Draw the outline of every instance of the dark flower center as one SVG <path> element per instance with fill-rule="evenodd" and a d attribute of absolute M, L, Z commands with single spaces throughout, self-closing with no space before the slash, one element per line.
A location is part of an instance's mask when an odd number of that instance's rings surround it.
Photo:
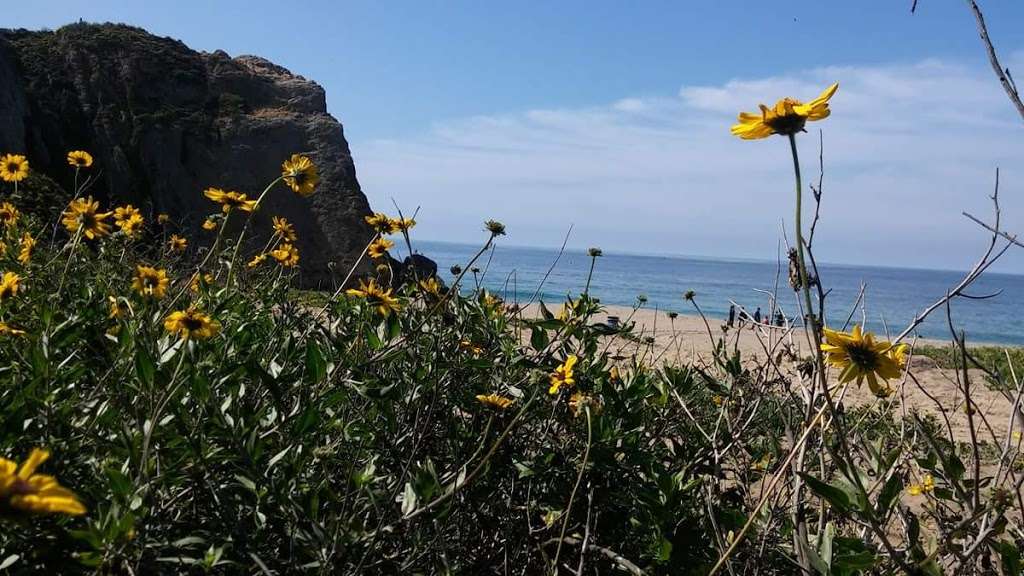
<path fill-rule="evenodd" d="M 873 349 L 863 344 L 852 344 L 847 348 L 847 353 L 852 363 L 865 371 L 874 371 L 877 366 L 879 358 L 879 354 Z"/>
<path fill-rule="evenodd" d="M 185 317 L 181 321 L 182 325 L 190 332 L 196 331 L 201 329 L 204 325 L 203 319 L 190 315 Z"/>
<path fill-rule="evenodd" d="M 20 169 L 20 164 L 18 163 L 12 162 L 7 165 L 7 171 L 10 172 L 18 172 Z"/>
<path fill-rule="evenodd" d="M 806 118 L 797 114 L 790 114 L 792 115 L 778 116 L 767 121 L 766 123 L 775 133 L 786 135 L 799 133 L 805 129 Z"/>

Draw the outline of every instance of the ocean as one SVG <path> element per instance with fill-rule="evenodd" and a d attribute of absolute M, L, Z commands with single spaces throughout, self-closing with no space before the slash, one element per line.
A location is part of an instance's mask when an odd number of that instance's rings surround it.
<path fill-rule="evenodd" d="M 604 304 L 633 306 L 641 295 L 647 299 L 645 307 L 694 315 L 693 305 L 685 301 L 682 294 L 691 289 L 703 312 L 710 317 L 726 318 L 731 299 L 752 312 L 759 306 L 764 314 L 770 307 L 770 293 L 778 293 L 778 304 L 788 317 L 797 317 L 797 296 L 788 286 L 786 263 L 763 261 L 712 259 L 676 256 L 648 256 L 605 252 L 597 261 L 589 292 Z M 823 264 L 818 266 L 823 287 L 829 291 L 825 306 L 830 324 L 841 326 L 853 309 L 862 285 L 866 286 L 864 300 L 854 311 L 854 319 L 876 333 L 898 335 L 916 315 L 958 283 L 964 273 L 950 271 Z M 569 295 L 575 296 L 583 291 L 591 260 L 585 251 L 565 250 L 542 287 L 540 282 L 558 256 L 558 249 L 504 246 L 499 242 L 494 250 L 483 255 L 475 265 L 480 268 L 479 283 L 509 302 L 527 303 L 541 287 L 537 298 L 557 307 Z M 983 300 L 956 299 L 951 306 L 954 326 L 965 331 L 969 342 L 1024 345 L 1024 276 L 999 273 L 985 273 L 967 293 L 978 296 L 1000 292 L 997 296 Z M 431 241 L 414 242 L 413 249 L 438 262 L 440 276 L 450 284 L 449 269 L 454 263 L 464 267 L 481 246 Z M 924 338 L 951 340 L 944 306 L 916 330 Z M 473 275 L 468 273 L 463 281 L 471 288 L 474 284 Z"/>

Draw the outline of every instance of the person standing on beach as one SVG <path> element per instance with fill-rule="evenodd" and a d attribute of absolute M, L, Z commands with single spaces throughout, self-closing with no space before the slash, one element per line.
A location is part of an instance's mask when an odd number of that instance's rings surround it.
<path fill-rule="evenodd" d="M 761 311 L 760 307 L 757 307 L 753 316 L 754 323 L 756 324 L 760 324 L 761 322 Z"/>
<path fill-rule="evenodd" d="M 775 325 L 779 327 L 785 326 L 784 325 L 784 317 L 781 311 L 782 310 L 777 310 L 775 316 Z"/>
<path fill-rule="evenodd" d="M 727 326 L 732 327 L 734 326 L 735 316 L 735 304 L 730 304 L 728 315 Z"/>

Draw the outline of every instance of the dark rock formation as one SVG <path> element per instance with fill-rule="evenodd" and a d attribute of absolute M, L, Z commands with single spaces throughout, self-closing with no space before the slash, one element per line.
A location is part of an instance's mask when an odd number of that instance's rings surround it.
<path fill-rule="evenodd" d="M 210 185 L 256 195 L 280 173 L 280 163 L 295 151 L 309 155 L 318 166 L 322 181 L 314 195 L 302 199 L 283 186 L 275 188 L 254 220 L 255 240 L 266 237 L 271 215 L 283 215 L 295 224 L 300 240 L 302 283 L 307 286 L 328 285 L 344 276 L 372 235 L 362 218 L 371 211 L 356 179 L 354 166 L 341 124 L 327 113 L 323 88 L 263 59 L 251 56 L 230 57 L 223 52 L 199 53 L 173 39 L 157 37 L 130 26 L 76 24 L 51 32 L 0 30 L 0 152 L 26 153 L 34 170 L 45 172 L 70 190 L 72 173 L 64 162 L 68 149 L 88 149 L 97 160 L 92 172 L 100 176 L 91 193 L 107 203 L 132 202 L 150 214 L 169 213 L 174 224 L 193 238 L 200 238 L 199 225 L 216 207 L 201 195 Z"/>

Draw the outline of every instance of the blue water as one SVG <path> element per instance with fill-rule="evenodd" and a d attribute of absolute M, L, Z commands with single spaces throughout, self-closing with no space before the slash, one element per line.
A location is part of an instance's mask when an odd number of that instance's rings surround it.
<path fill-rule="evenodd" d="M 682 298 L 685 291 L 694 290 L 700 308 L 709 316 L 725 318 L 731 299 L 752 312 L 760 305 L 763 313 L 770 308 L 770 296 L 762 291 L 774 292 L 777 283 L 778 304 L 789 318 L 798 317 L 796 296 L 788 286 L 785 261 L 780 272 L 777 262 L 703 259 L 690 257 L 627 255 L 606 252 L 597 262 L 589 292 L 606 304 L 631 306 L 641 294 L 647 297 L 646 307 L 692 315 L 695 309 Z M 962 272 L 826 264 L 819 266 L 823 287 L 831 290 L 825 301 L 829 324 L 842 326 L 853 307 L 863 282 L 866 287 L 863 310 L 868 328 L 877 333 L 896 335 L 920 312 L 961 280 Z M 988 272 L 979 279 L 967 293 L 981 295 L 1002 291 L 998 296 L 985 300 L 956 299 L 951 307 L 956 328 L 965 330 L 969 341 L 1024 345 L 1024 276 Z M 557 256 L 559 250 L 498 245 L 494 250 L 481 257 L 475 265 L 482 270 L 480 284 L 511 302 L 528 303 Z M 547 304 L 559 305 L 567 295 L 578 295 L 584 288 L 591 258 L 583 251 L 564 251 L 538 295 Z M 441 277 L 450 282 L 449 267 L 455 263 L 464 266 L 481 247 L 451 243 L 420 241 L 413 248 L 438 262 Z M 951 339 L 944 306 L 918 328 L 917 333 L 925 338 Z M 861 323 L 862 309 L 858 305 L 853 321 Z M 463 281 L 473 286 L 472 273 Z"/>

